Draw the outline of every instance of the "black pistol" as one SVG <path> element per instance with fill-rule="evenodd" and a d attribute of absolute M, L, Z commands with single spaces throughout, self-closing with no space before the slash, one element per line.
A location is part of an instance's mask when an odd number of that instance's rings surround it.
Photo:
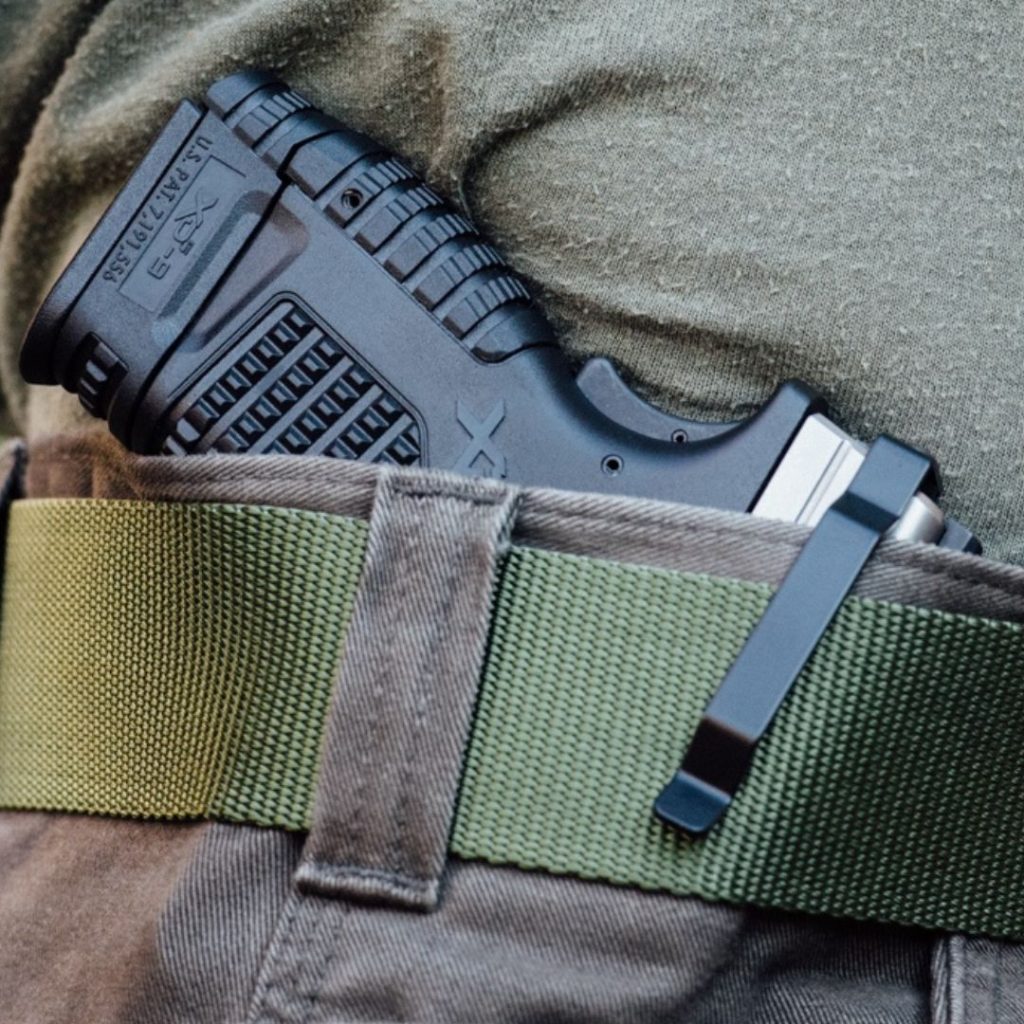
<path fill-rule="evenodd" d="M 215 83 L 202 106 L 183 101 L 49 295 L 27 333 L 21 355 L 21 372 L 30 383 L 62 384 L 136 453 L 228 452 L 316 454 L 404 466 L 428 466 L 542 486 L 678 501 L 815 524 L 856 473 L 866 449 L 828 420 L 824 399 L 800 383 L 786 382 L 754 417 L 737 423 L 694 422 L 670 416 L 639 399 L 605 359 L 593 359 L 575 374 L 524 282 L 472 223 L 421 181 L 405 163 L 371 139 L 347 128 L 270 74 L 246 70 Z M 893 531 L 898 535 L 970 551 L 981 550 L 973 536 L 921 492 Z"/>

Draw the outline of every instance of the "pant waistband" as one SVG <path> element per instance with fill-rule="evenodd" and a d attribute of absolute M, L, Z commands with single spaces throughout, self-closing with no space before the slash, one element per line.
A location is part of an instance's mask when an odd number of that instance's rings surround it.
<path fill-rule="evenodd" d="M 133 462 L 116 500 L 20 500 L 10 507 L 0 641 L 0 806 L 163 818 L 206 817 L 323 833 L 317 819 L 333 800 L 334 848 L 348 844 L 346 895 L 362 872 L 370 896 L 382 895 L 376 880 L 425 878 L 425 889 L 399 901 L 430 907 L 443 864 L 401 846 L 403 820 L 420 836 L 432 829 L 449 855 L 718 900 L 1024 939 L 1022 735 L 1024 638 L 1020 572 L 899 543 L 883 547 L 859 594 L 848 600 L 759 749 L 747 781 L 723 823 L 706 840 L 687 840 L 657 824 L 650 809 L 705 704 L 770 596 L 771 583 L 742 576 L 781 574 L 801 532 L 699 510 L 554 494 L 510 495 L 480 484 L 488 511 L 462 531 L 450 507 L 419 511 L 418 550 L 384 555 L 383 598 L 389 620 L 372 627 L 404 647 L 367 647 L 357 685 L 350 627 L 369 579 L 367 551 L 393 532 L 395 475 L 350 469 L 351 492 L 377 489 L 369 519 L 310 508 L 331 502 L 292 487 L 297 509 L 227 501 L 123 500 L 130 484 L 155 497 L 180 472 L 201 498 L 217 463 L 235 475 L 249 458 Z M 358 729 L 331 747 L 331 721 L 386 713 L 428 723 L 427 738 L 445 735 L 436 758 L 416 753 L 424 730 L 391 731 L 356 752 Z M 439 712 L 429 704 L 467 670 L 464 661 L 436 661 L 439 644 L 469 649 L 479 646 L 478 668 Z M 400 490 L 450 503 L 460 483 L 412 473 Z M 444 612 L 447 594 L 478 610 L 432 637 L 421 630 Z M 262 492 L 283 503 L 294 467 L 257 456 L 260 472 L 284 474 Z M 367 816 L 386 796 L 394 841 L 382 844 Z M 477 574 L 475 587 L 455 586 L 452 559 Z M 654 564 L 674 534 L 676 569 Z M 423 775 L 454 764 L 457 770 L 443 787 Z M 914 591 L 938 595 L 939 608 L 908 603 Z M 407 658 L 410 621 L 421 632 L 416 659 Z M 330 891 L 328 876 L 308 868 L 306 883 Z M 345 469 L 299 459 L 332 479 Z M 603 536 L 605 558 L 579 551 Z M 362 786 L 363 796 L 338 802 L 338 792 Z M 376 769 L 400 766 L 384 788 Z M 433 682 L 415 668 L 433 664 Z M 1002 618 L 977 614 L 987 604 Z"/>

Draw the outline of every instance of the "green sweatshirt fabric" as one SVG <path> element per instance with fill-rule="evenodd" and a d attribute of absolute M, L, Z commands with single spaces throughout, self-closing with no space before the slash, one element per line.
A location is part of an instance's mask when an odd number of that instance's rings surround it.
<path fill-rule="evenodd" d="M 51 389 L 26 391 L 15 370 L 20 337 L 47 288 L 181 96 L 200 96 L 211 79 L 246 65 L 269 65 L 336 115 L 403 151 L 441 190 L 460 201 L 534 282 L 573 355 L 608 354 L 652 398 L 671 410 L 718 419 L 750 413 L 784 377 L 801 377 L 830 395 L 846 426 L 866 438 L 884 430 L 931 451 L 944 469 L 948 511 L 972 525 L 994 557 L 1024 562 L 1024 447 L 1022 440 L 1024 257 L 1024 16 L 1008 2 L 969 7 L 949 0 L 802 5 L 698 0 L 520 0 L 514 4 L 468 0 L 58 0 L 0 3 L 0 172 L 0 363 L 8 403 L 30 438 L 86 425 L 74 398 Z"/>

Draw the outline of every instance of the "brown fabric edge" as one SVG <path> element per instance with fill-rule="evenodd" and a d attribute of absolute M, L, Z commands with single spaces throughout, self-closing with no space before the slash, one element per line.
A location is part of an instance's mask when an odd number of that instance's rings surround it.
<path fill-rule="evenodd" d="M 107 434 L 54 435 L 29 447 L 25 491 L 32 498 L 79 497 L 165 501 L 237 502 L 291 507 L 369 520 L 378 477 L 393 470 L 321 457 L 210 455 L 177 458 L 131 455 Z M 680 571 L 698 572 L 772 584 L 780 582 L 810 531 L 805 527 L 759 519 L 745 514 L 638 499 L 527 488 L 521 494 L 512 543 L 543 549 Z M 858 596 L 977 616 L 1024 621 L 1024 568 L 922 544 L 886 540 L 880 546 L 853 589 Z"/>
<path fill-rule="evenodd" d="M 412 476 L 380 474 L 367 543 L 367 552 L 340 672 L 333 689 L 309 836 L 295 878 L 301 889 L 323 895 L 379 900 L 402 909 L 436 909 L 456 804 L 464 751 L 469 737 L 490 624 L 491 597 L 515 513 L 517 490 L 492 482 L 432 474 Z"/>

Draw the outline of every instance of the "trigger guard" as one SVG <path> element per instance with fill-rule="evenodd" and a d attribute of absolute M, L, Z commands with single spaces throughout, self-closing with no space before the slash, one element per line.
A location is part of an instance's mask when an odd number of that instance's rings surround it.
<path fill-rule="evenodd" d="M 707 440 L 730 431 L 737 426 L 737 422 L 714 423 L 690 420 L 670 415 L 642 399 L 628 386 L 609 359 L 598 357 L 587 361 L 576 376 L 576 383 L 587 399 L 599 412 L 628 430 L 657 440 L 685 442 Z"/>

